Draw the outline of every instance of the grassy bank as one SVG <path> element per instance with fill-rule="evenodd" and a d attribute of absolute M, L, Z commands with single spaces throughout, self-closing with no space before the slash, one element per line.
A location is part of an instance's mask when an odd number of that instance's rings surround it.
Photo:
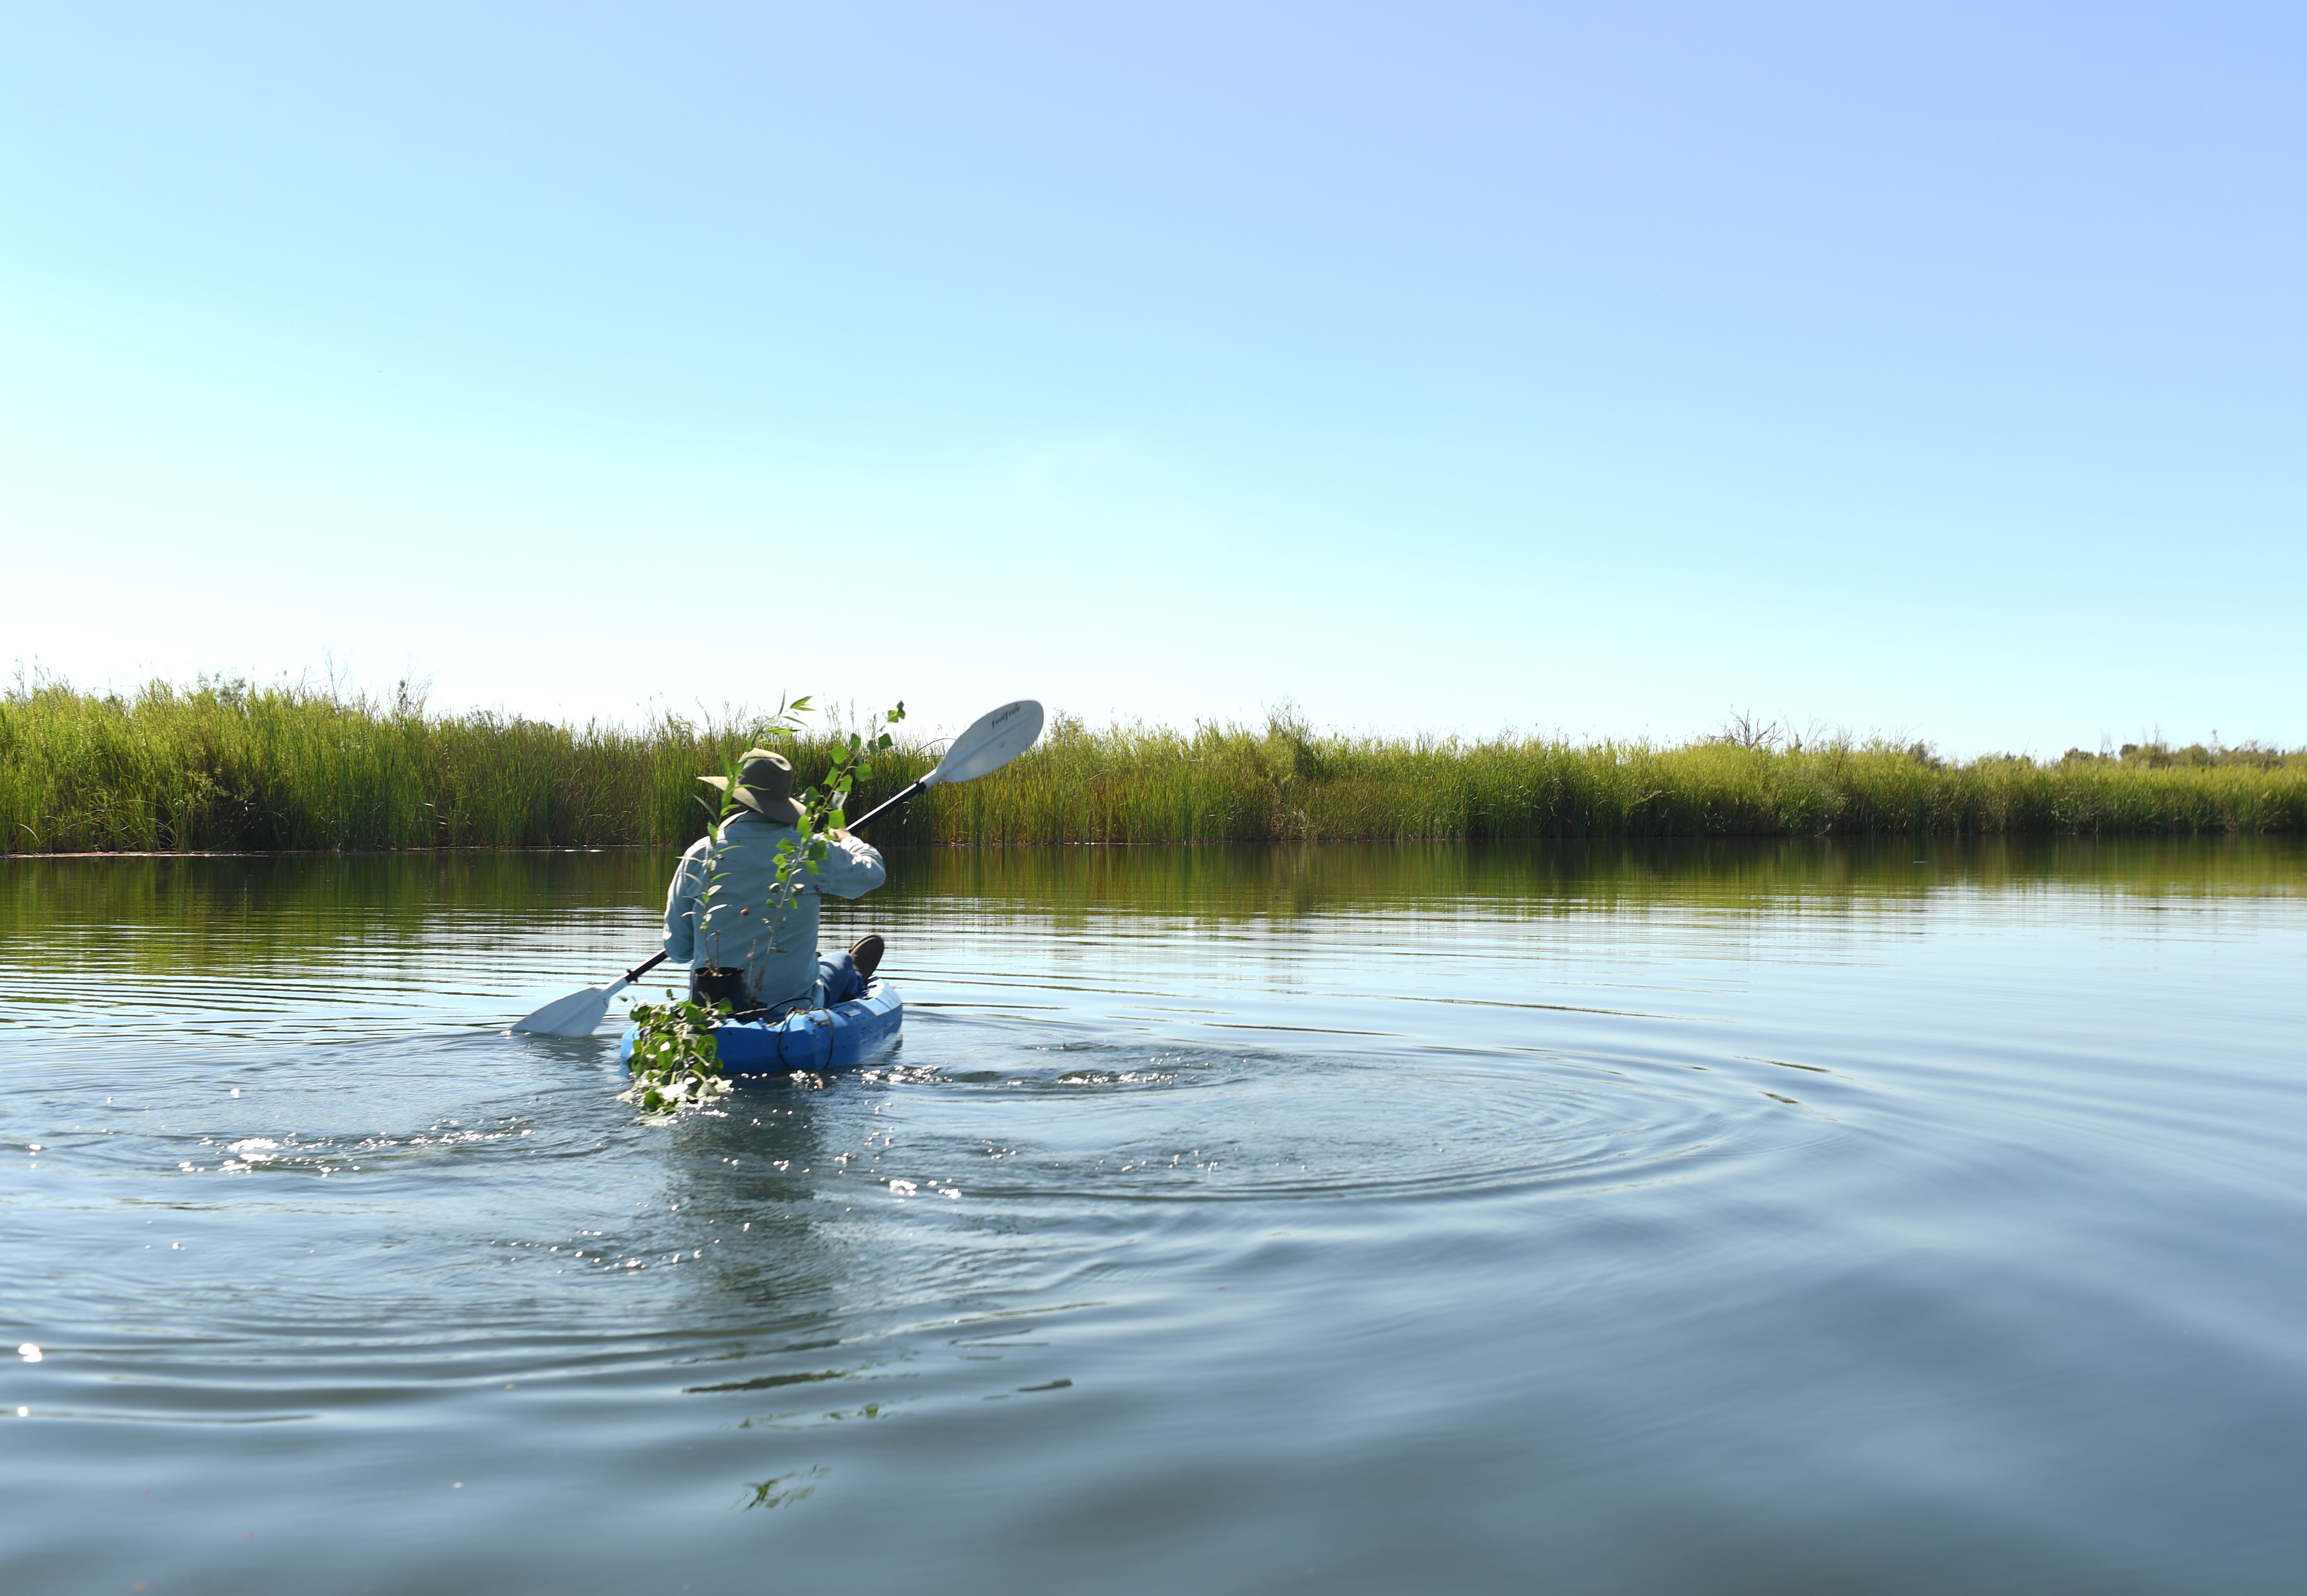
<path fill-rule="evenodd" d="M 1060 720 L 1034 751 L 993 777 L 925 795 L 898 826 L 876 826 L 880 843 L 1117 843 L 1320 838 L 2307 832 L 2307 753 L 2131 747 L 2120 755 L 1940 762 L 1923 749 L 1831 742 L 1788 748 L 1726 738 L 1668 747 L 1640 743 L 1369 739 L 1317 734 L 1282 720 L 1257 728 L 1088 728 Z M 673 717 L 643 727 L 560 725 L 484 714 L 451 716 L 305 688 L 154 684 L 132 696 L 91 695 L 56 683 L 27 683 L 0 696 L 0 822 L 8 852 L 254 850 L 684 844 L 702 830 L 697 777 L 748 743 L 748 727 L 715 727 Z M 934 753 L 913 748 L 883 762 L 867 786 L 869 803 L 927 770 Z M 803 776 L 827 757 L 824 744 L 800 750 Z"/>

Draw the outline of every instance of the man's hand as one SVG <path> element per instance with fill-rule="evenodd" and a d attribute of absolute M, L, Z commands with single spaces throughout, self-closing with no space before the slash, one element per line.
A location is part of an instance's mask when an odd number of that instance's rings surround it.
<path fill-rule="evenodd" d="M 826 834 L 834 840 L 840 841 L 849 840 L 851 835 L 845 828 L 833 828 Z"/>

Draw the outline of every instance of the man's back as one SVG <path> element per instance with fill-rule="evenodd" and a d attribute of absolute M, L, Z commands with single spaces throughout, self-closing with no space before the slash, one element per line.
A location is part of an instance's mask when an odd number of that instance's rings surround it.
<path fill-rule="evenodd" d="M 701 837 L 686 851 L 669 890 L 665 914 L 667 955 L 672 960 L 746 970 L 748 991 L 759 1001 L 773 1007 L 810 999 L 818 981 L 818 942 L 822 893 L 847 899 L 861 897 L 887 880 L 882 858 L 870 845 L 853 837 L 830 837 L 816 876 L 796 868 L 799 889 L 778 894 L 774 888 L 779 844 L 797 837 L 794 828 L 748 812 L 729 821 L 716 837 Z"/>

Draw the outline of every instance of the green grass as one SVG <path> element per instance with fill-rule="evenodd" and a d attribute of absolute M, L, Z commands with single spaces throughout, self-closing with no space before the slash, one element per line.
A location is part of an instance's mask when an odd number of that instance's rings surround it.
<path fill-rule="evenodd" d="M 1784 748 L 1725 738 L 1683 744 L 1360 738 L 1316 734 L 1283 716 L 1262 727 L 1089 727 L 1061 717 L 1037 750 L 992 777 L 927 794 L 898 825 L 876 826 L 880 843 L 1087 844 L 1354 838 L 2307 832 L 2307 751 L 2131 748 L 2117 755 L 1941 762 L 1922 748 L 1834 741 Z M 258 688 L 230 681 L 100 696 L 36 681 L 0 693 L 0 823 L 7 851 L 358 850 L 445 846 L 681 845 L 703 829 L 697 777 L 749 743 L 750 729 L 668 718 L 642 727 L 562 725 L 486 714 L 450 716 L 299 686 Z M 910 747 L 880 762 L 864 794 L 869 804 L 928 769 L 934 752 Z M 823 768 L 831 745 L 824 741 L 798 750 L 803 777 Z"/>

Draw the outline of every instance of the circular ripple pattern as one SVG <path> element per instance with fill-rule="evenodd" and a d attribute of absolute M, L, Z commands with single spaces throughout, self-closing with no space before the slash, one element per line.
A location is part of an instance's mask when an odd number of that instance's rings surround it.
<path fill-rule="evenodd" d="M 1764 1157 L 1836 1131 L 1797 1101 L 1762 1093 L 1719 1070 L 1542 1057 L 1506 1058 L 1431 1051 L 1400 1059 L 1346 1058 L 1271 1051 L 1141 1050 L 1092 1044 L 1059 1049 L 972 1048 L 948 1067 L 917 1063 L 927 1050 L 910 1045 L 905 1063 L 866 1074 L 860 1085 L 889 1094 L 889 1111 L 916 1126 L 915 1137 L 876 1152 L 865 1167 L 885 1177 L 921 1180 L 928 1164 L 983 1200 L 1074 1196 L 1126 1201 L 1376 1201 L 1487 1194 L 1548 1185 L 1590 1187 L 1674 1180 L 1679 1168 Z M 999 1137 L 960 1142 L 967 1126 L 990 1122 L 1005 1127 Z M 928 1136 L 934 1155 L 912 1144 Z"/>

